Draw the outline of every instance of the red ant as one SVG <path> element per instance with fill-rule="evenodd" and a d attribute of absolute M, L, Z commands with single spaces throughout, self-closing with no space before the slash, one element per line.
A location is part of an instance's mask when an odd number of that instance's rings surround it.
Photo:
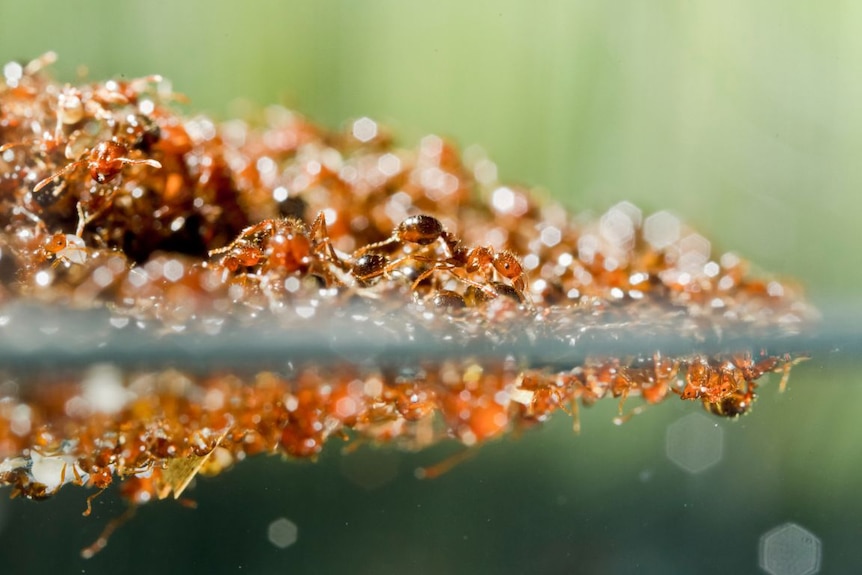
<path fill-rule="evenodd" d="M 455 275 L 458 279 L 484 294 L 485 298 L 478 296 L 471 299 L 492 299 L 500 295 L 510 296 L 519 301 L 525 301 L 526 277 L 522 265 L 514 254 L 506 250 L 497 252 L 490 247 L 463 248 L 459 246 L 459 240 L 444 230 L 442 223 L 434 217 L 420 214 L 409 217 L 400 223 L 386 240 L 368 245 L 355 252 L 352 273 L 360 283 L 365 284 L 400 267 L 407 260 L 431 263 L 431 267 L 414 279 L 411 288 L 415 292 L 421 283 L 437 271 L 445 270 Z M 419 251 L 391 261 L 384 255 L 369 252 L 394 245 L 415 244 L 421 247 Z M 467 277 L 480 271 L 486 276 L 490 267 L 492 286 L 484 285 Z M 435 243 L 441 243 L 442 259 L 424 254 Z M 493 281 L 494 274 L 511 282 L 511 285 Z"/>
<path fill-rule="evenodd" d="M 88 254 L 84 242 L 79 236 L 75 235 L 58 232 L 49 237 L 44 246 L 45 251 L 54 256 L 58 262 L 65 261 L 76 264 L 85 264 Z"/>
<path fill-rule="evenodd" d="M 209 252 L 210 257 L 223 254 L 221 265 L 231 272 L 236 273 L 242 268 L 249 268 L 260 264 L 262 273 L 274 271 L 290 273 L 297 272 L 317 271 L 332 283 L 344 283 L 331 265 L 315 269 L 315 264 L 322 260 L 330 264 L 335 264 L 336 271 L 344 266 L 331 244 L 326 228 L 324 214 L 320 212 L 310 228 L 303 221 L 294 218 L 276 219 L 267 219 L 244 229 L 235 240 L 225 247 L 214 249 Z"/>
<path fill-rule="evenodd" d="M 789 370 L 789 363 L 779 367 L 777 360 L 770 358 L 754 364 L 749 356 L 741 356 L 717 366 L 712 365 L 702 360 L 692 363 L 688 368 L 685 386 L 679 394 L 682 399 L 701 399 L 706 410 L 713 414 L 732 418 L 747 413 L 751 408 L 756 396 L 755 392 L 756 386 L 753 375 L 758 377 L 767 371 L 785 370 L 785 378 Z M 782 378 L 782 391 L 787 379 Z"/>
<path fill-rule="evenodd" d="M 162 168 L 161 163 L 152 159 L 135 159 L 126 157 L 130 152 L 127 145 L 114 138 L 100 143 L 85 153 L 83 157 L 67 165 L 58 171 L 40 181 L 33 189 L 34 196 L 47 185 L 61 176 L 83 165 L 87 167 L 90 177 L 99 184 L 107 183 L 116 177 L 126 165 L 146 165 L 156 168 Z M 81 236 L 83 232 L 84 227 L 102 212 L 110 206 L 110 194 L 108 194 L 107 201 L 92 213 L 88 213 L 87 208 L 80 200 L 77 204 L 77 208 L 79 219 L 76 235 Z"/>
<path fill-rule="evenodd" d="M 469 249 L 458 246 L 454 249 L 451 257 L 441 261 L 435 261 L 430 269 L 426 270 L 415 279 L 412 286 L 415 291 L 422 282 L 439 270 L 447 271 L 468 285 L 468 295 L 475 300 L 488 299 L 503 295 L 521 302 L 529 301 L 525 293 L 527 285 L 526 275 L 518 258 L 509 250 L 495 251 L 492 247 L 482 246 Z M 489 281 L 491 285 L 484 285 L 469 277 L 479 273 Z M 510 284 L 498 281 L 497 278 L 508 280 Z"/>
<path fill-rule="evenodd" d="M 60 170 L 42 180 L 34 187 L 33 192 L 37 192 L 57 178 L 83 165 L 87 167 L 90 177 L 99 184 L 107 183 L 118 175 L 125 165 L 146 165 L 156 168 L 162 168 L 161 163 L 152 159 L 136 159 L 125 157 L 130 151 L 127 145 L 115 139 L 100 142 L 100 143 L 85 153 L 84 157 L 69 164 Z"/>

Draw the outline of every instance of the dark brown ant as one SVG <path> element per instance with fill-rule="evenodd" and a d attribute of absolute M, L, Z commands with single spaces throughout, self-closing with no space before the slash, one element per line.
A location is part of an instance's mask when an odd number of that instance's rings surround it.
<path fill-rule="evenodd" d="M 386 271 L 390 269 L 389 260 L 386 256 L 379 254 L 372 253 L 361 256 L 354 261 L 351 267 L 351 273 L 359 285 L 364 287 L 370 285 L 374 279 L 381 277 Z"/>
<path fill-rule="evenodd" d="M 443 257 L 447 258 L 451 256 L 450 236 L 445 231 L 441 222 L 432 216 L 420 214 L 406 218 L 394 229 L 390 237 L 382 241 L 363 246 L 354 252 L 350 272 L 359 285 L 364 287 L 370 285 L 375 280 L 395 270 L 403 267 L 406 262 L 436 261 L 437 258 L 424 255 L 435 242 L 442 242 L 444 253 Z M 419 250 L 391 260 L 386 256 L 376 252 L 383 251 L 396 247 L 405 247 L 405 243 L 420 246 Z"/>
<path fill-rule="evenodd" d="M 394 245 L 402 245 L 407 242 L 423 246 L 427 246 L 446 236 L 441 221 L 431 216 L 419 214 L 407 218 L 397 225 L 390 237 L 382 241 L 366 245 L 355 252 L 353 257 L 357 258 L 368 252 L 381 250 Z"/>

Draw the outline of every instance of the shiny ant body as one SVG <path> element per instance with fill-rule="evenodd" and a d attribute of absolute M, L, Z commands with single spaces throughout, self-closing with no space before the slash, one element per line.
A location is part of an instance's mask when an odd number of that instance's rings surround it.
<path fill-rule="evenodd" d="M 263 274 L 274 272 L 281 273 L 316 273 L 332 284 L 344 283 L 340 273 L 344 271 L 344 265 L 330 242 L 326 228 L 324 214 L 320 212 L 310 227 L 297 218 L 267 219 L 245 228 L 234 241 L 224 247 L 209 251 L 209 257 L 221 256 L 220 263 L 228 272 L 239 273 L 244 269 L 258 267 Z"/>
<path fill-rule="evenodd" d="M 523 302 L 527 300 L 524 292 L 527 286 L 526 275 L 518 258 L 508 250 L 498 251 L 486 246 L 467 248 L 460 246 L 460 241 L 444 229 L 442 223 L 434 217 L 420 214 L 404 219 L 386 240 L 368 245 L 355 252 L 351 271 L 359 283 L 367 285 L 377 278 L 402 268 L 408 262 L 427 263 L 429 267 L 417 275 L 412 282 L 411 289 L 417 292 L 422 282 L 441 270 L 446 271 L 468 286 L 467 298 L 463 298 L 468 304 L 495 298 L 501 295 Z M 395 246 L 403 246 L 415 243 L 419 248 L 393 259 L 376 252 Z M 439 298 L 435 305 L 460 307 L 454 291 L 445 298 Z M 490 283 L 486 284 L 472 279 L 478 273 Z M 511 283 L 499 282 L 498 277 Z M 432 248 L 437 244 L 436 253 Z"/>
<path fill-rule="evenodd" d="M 126 165 L 146 165 L 156 168 L 162 168 L 161 163 L 152 159 L 136 159 L 127 157 L 130 151 L 127 145 L 117 139 L 111 139 L 100 143 L 86 152 L 83 157 L 67 165 L 58 171 L 42 180 L 33 188 L 33 192 L 37 193 L 51 182 L 61 176 L 76 169 L 80 166 L 86 166 L 91 179 L 100 184 L 107 183 L 116 177 Z"/>
<path fill-rule="evenodd" d="M 159 128 L 154 122 L 137 113 L 127 113 L 123 118 L 120 106 L 135 105 L 147 84 L 162 81 L 161 76 L 154 75 L 122 82 L 114 81 L 90 88 L 77 88 L 67 85 L 60 90 L 52 104 L 56 118 L 53 130 L 42 130 L 42 124 L 34 123 L 34 131 L 41 134 L 34 139 L 0 145 L 0 154 L 17 147 L 28 147 L 43 170 L 56 165 L 56 157 L 61 156 L 68 160 L 73 159 L 72 145 L 82 134 L 80 126 L 89 119 L 97 120 L 105 128 L 112 132 L 113 136 L 88 148 L 75 159 L 36 184 L 24 197 L 25 209 L 36 214 L 56 204 L 67 190 L 66 179 L 58 181 L 60 177 L 66 175 L 82 166 L 86 167 L 89 177 L 98 184 L 106 184 L 118 176 L 126 165 L 145 165 L 161 169 L 161 163 L 154 159 L 132 157 L 132 151 L 147 151 L 152 144 L 159 139 Z M 76 234 L 81 237 L 84 227 L 112 204 L 113 191 L 92 195 L 91 199 L 77 201 L 78 223 Z M 28 79 L 56 60 L 56 55 L 50 52 L 30 63 L 23 70 Z M 39 98 L 39 92 L 33 88 L 31 98 Z"/>

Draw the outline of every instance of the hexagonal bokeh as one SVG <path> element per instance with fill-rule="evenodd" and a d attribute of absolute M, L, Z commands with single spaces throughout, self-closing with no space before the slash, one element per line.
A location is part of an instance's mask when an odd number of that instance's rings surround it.
<path fill-rule="evenodd" d="M 681 418 L 668 427 L 666 437 L 666 452 L 669 459 L 682 469 L 691 473 L 699 473 L 716 464 L 721 460 L 723 453 L 723 432 L 714 419 L 698 413 L 692 413 Z"/>
<path fill-rule="evenodd" d="M 644 237 L 655 249 L 661 249 L 666 247 L 677 241 L 680 235 L 681 227 L 680 220 L 674 215 L 666 211 L 662 211 L 653 214 L 646 218 L 643 228 Z"/>
<path fill-rule="evenodd" d="M 809 575 L 819 572 L 821 560 L 821 544 L 819 538 L 797 524 L 791 523 L 786 523 L 771 530 L 762 536 L 760 540 L 759 559 L 760 568 L 772 575 Z"/>
<path fill-rule="evenodd" d="M 289 547 L 297 541 L 298 535 L 298 527 L 288 519 L 281 517 L 269 524 L 268 531 L 268 540 L 275 546 L 282 549 Z"/>
<path fill-rule="evenodd" d="M 367 117 L 363 117 L 353 122 L 352 132 L 354 137 L 361 142 L 369 142 L 377 136 L 378 130 L 377 124 L 371 119 Z"/>

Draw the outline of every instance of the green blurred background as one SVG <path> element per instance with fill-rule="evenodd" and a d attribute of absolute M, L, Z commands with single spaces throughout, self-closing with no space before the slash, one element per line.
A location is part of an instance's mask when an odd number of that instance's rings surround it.
<path fill-rule="evenodd" d="M 187 109 L 226 118 L 253 105 L 283 103 L 330 127 L 367 114 L 391 126 L 406 147 L 430 131 L 450 137 L 465 147 L 479 143 L 497 163 L 502 180 L 533 185 L 578 210 L 598 212 L 623 199 L 649 210 L 671 209 L 712 239 L 717 249 L 736 251 L 768 270 L 800 279 L 818 305 L 853 307 L 862 273 L 860 245 L 862 109 L 862 3 L 764 0 L 622 2 L 618 1 L 280 1 L 14 2 L 0 1 L 0 60 L 30 59 L 48 50 L 58 51 L 57 77 L 72 81 L 82 65 L 93 79 L 161 73 L 192 100 Z M 696 407 L 675 402 L 652 409 L 621 428 L 612 427 L 613 404 L 585 413 L 584 434 L 574 438 L 564 418 L 520 439 L 496 443 L 436 482 L 417 482 L 410 469 L 452 450 L 413 455 L 368 450 L 344 459 L 333 448 L 318 466 L 287 465 L 271 459 L 248 463 L 218 479 L 201 481 L 194 495 L 202 506 L 195 513 L 167 504 L 142 510 L 100 557 L 81 565 L 74 551 L 121 509 L 110 495 L 98 501 L 96 518 L 80 519 L 81 494 L 68 487 L 54 504 L 0 503 L 0 561 L 16 572 L 69 571 L 184 572 L 533 573 L 586 573 L 757 572 L 758 537 L 774 526 L 794 520 L 822 539 L 824 572 L 848 572 L 862 563 L 858 410 L 862 402 L 859 368 L 835 355 L 816 359 L 796 369 L 789 393 L 779 396 L 767 385 L 753 415 L 725 423 L 723 463 L 694 476 L 678 470 L 663 456 L 667 424 Z M 400 470 L 393 482 L 369 489 L 355 487 L 343 466 L 376 466 L 379 459 Z M 299 525 L 299 542 L 283 552 L 266 542 L 266 526 L 281 515 Z"/>

